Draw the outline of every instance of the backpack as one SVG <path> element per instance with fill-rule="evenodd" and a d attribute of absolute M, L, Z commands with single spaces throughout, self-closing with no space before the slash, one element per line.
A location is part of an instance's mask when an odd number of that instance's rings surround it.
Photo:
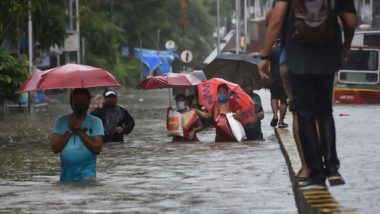
<path fill-rule="evenodd" d="M 336 30 L 335 28 L 336 16 L 333 12 L 335 5 L 335 0 L 292 0 L 292 9 L 294 21 L 293 22 L 294 26 L 292 31 L 290 35 L 293 40 L 300 44 L 317 45 L 326 44 L 330 43 L 334 41 L 336 37 Z"/>

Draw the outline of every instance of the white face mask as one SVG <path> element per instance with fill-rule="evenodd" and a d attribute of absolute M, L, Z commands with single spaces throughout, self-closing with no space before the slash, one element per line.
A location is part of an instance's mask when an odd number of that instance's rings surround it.
<path fill-rule="evenodd" d="M 178 110 L 182 110 L 186 109 L 187 106 L 186 105 L 185 101 L 180 101 L 176 103 L 176 105 Z"/>

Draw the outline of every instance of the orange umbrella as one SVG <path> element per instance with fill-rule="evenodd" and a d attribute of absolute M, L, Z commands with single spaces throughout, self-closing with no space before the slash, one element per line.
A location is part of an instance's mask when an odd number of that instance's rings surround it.
<path fill-rule="evenodd" d="M 241 122 L 243 125 L 254 122 L 256 121 L 255 108 L 254 102 L 248 94 L 238 85 L 227 81 L 221 78 L 212 78 L 197 85 L 198 89 L 199 103 L 205 107 L 208 111 L 212 111 L 214 106 L 218 99 L 217 89 L 220 84 L 226 84 L 229 89 L 230 99 L 233 99 L 242 106 L 242 120 Z"/>

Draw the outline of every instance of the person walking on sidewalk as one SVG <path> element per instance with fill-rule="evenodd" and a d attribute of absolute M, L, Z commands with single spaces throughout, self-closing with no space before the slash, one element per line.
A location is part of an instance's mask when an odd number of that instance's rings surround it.
<path fill-rule="evenodd" d="M 298 117 L 296 112 L 293 109 L 293 95 L 291 91 L 288 72 L 286 61 L 285 40 L 284 35 L 280 35 L 281 38 L 279 54 L 279 70 L 281 78 L 282 85 L 288 99 L 287 100 L 289 110 L 292 114 L 292 130 L 294 139 L 301 162 L 301 167 L 298 171 L 296 175 L 296 179 L 300 182 L 306 180 L 309 175 L 309 169 L 306 163 L 299 133 Z M 269 23 L 270 18 L 273 11 L 273 8 L 276 3 L 276 0 L 273 1 L 272 9 L 267 12 L 266 19 L 266 23 Z M 272 65 L 272 60 L 271 63 Z"/>
<path fill-rule="evenodd" d="M 299 188 L 303 189 L 314 188 L 325 188 L 326 176 L 331 186 L 344 184 L 344 180 L 338 172 L 340 165 L 336 150 L 336 137 L 334 119 L 332 115 L 332 97 L 334 74 L 341 66 L 342 54 L 346 61 L 350 51 L 350 47 L 356 24 L 356 11 L 353 0 L 338 0 L 334 1 L 316 0 L 321 5 L 328 5 L 318 8 L 310 4 L 315 2 L 295 0 L 277 0 L 268 28 L 264 44 L 260 52 L 261 58 L 259 65 L 259 71 L 262 78 L 268 78 L 269 58 L 271 48 L 281 32 L 285 35 L 285 46 L 287 57 L 286 63 L 289 70 L 289 80 L 293 95 L 294 109 L 298 116 L 299 132 L 306 162 L 310 170 L 309 176 L 305 182 L 299 183 Z M 300 8 L 308 10 L 313 9 L 318 12 L 322 9 L 328 12 L 324 23 L 332 23 L 325 30 L 321 30 L 307 36 L 300 34 L 299 21 L 295 24 L 295 14 L 304 13 Z M 342 24 L 344 37 L 344 42 L 342 42 L 341 26 L 339 25 L 338 18 Z M 301 26 L 307 26 L 307 23 L 301 21 Z M 310 39 L 310 35 L 318 38 Z M 318 135 L 316 122 L 320 133 Z M 331 6 L 330 2 L 336 3 Z"/>
<path fill-rule="evenodd" d="M 275 127 L 282 128 L 286 128 L 289 126 L 284 121 L 288 106 L 287 99 L 287 95 L 284 90 L 280 73 L 279 57 L 280 55 L 280 46 L 277 44 L 272 48 L 270 60 L 271 66 L 271 71 L 270 71 L 273 81 L 268 86 L 270 90 L 271 98 L 271 104 L 273 115 L 273 117 L 270 123 L 270 126 Z"/>

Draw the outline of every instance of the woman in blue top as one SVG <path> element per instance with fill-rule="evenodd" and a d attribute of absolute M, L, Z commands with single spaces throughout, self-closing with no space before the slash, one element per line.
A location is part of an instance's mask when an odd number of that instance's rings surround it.
<path fill-rule="evenodd" d="M 73 112 L 73 113 L 62 116 L 57 119 L 55 123 L 52 138 L 52 142 L 51 147 L 54 153 L 60 153 L 61 163 L 61 172 L 60 181 L 76 181 L 86 179 L 94 179 L 96 176 L 96 155 L 100 153 L 102 148 L 104 131 L 102 123 L 100 119 L 87 113 L 89 107 L 91 96 L 88 90 L 83 88 L 79 89 L 74 89 L 70 97 L 70 102 Z"/>

